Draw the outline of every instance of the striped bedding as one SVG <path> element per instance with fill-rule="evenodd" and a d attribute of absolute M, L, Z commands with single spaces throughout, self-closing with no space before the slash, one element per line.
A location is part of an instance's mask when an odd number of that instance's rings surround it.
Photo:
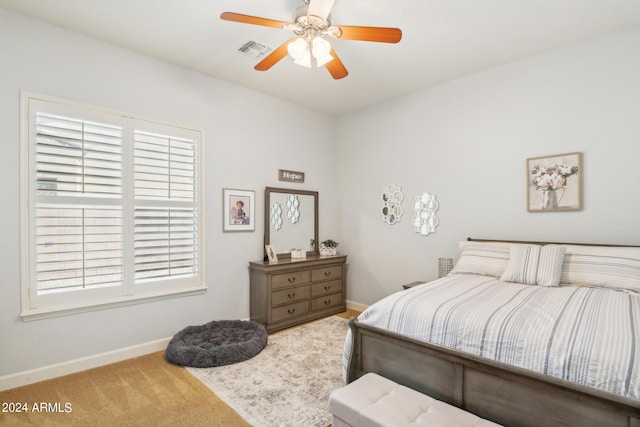
<path fill-rule="evenodd" d="M 640 400 L 640 294 L 595 287 L 561 285 L 560 287 L 545 287 L 503 282 L 496 278 L 478 275 L 463 274 L 450 276 L 393 294 L 371 306 L 358 317 L 363 323 L 389 330 L 421 340 L 427 341 L 634 399 Z M 352 340 L 349 332 L 344 346 L 343 369 L 345 374 L 351 352 Z"/>

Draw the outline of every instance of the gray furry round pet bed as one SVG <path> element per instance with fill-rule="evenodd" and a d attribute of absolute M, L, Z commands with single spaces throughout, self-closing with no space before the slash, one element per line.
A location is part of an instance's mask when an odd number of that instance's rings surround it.
<path fill-rule="evenodd" d="M 267 333 L 264 326 L 252 321 L 228 320 L 220 320 L 197 326 L 189 326 L 177 333 L 168 344 L 165 355 L 167 360 L 178 365 L 201 368 L 227 365 L 237 363 L 251 358 L 260 353 L 267 343 Z"/>

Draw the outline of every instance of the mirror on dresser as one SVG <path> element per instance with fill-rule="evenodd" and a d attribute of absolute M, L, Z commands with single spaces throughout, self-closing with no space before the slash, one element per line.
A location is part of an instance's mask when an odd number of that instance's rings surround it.
<path fill-rule="evenodd" d="M 286 258 L 291 256 L 291 249 L 303 250 L 309 255 L 317 254 L 318 248 L 318 192 L 283 188 L 265 187 L 265 245 L 272 245 L 278 257 Z M 315 244 L 312 248 L 310 242 L 313 238 Z"/>

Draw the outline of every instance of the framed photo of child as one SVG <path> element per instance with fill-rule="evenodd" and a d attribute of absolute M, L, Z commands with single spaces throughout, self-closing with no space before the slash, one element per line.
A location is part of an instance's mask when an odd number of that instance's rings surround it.
<path fill-rule="evenodd" d="M 223 191 L 223 231 L 255 231 L 255 192 L 249 190 L 225 189 Z"/>

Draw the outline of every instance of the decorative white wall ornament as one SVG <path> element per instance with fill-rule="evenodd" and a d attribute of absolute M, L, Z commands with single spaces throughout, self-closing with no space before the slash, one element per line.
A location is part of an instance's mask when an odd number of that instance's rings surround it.
<path fill-rule="evenodd" d="M 287 214 L 289 222 L 293 224 L 298 223 L 300 215 L 299 206 L 299 200 L 297 196 L 292 194 L 287 199 Z"/>
<path fill-rule="evenodd" d="M 382 210 L 381 210 L 383 221 L 391 225 L 399 222 L 403 212 L 401 205 L 404 197 L 400 186 L 397 186 L 392 184 L 383 188 L 383 192 L 381 196 L 382 204 Z"/>
<path fill-rule="evenodd" d="M 438 218 L 436 216 L 436 212 L 439 207 L 439 203 L 437 202 L 435 194 L 426 192 L 419 195 L 415 198 L 413 209 L 415 214 L 413 220 L 414 229 L 416 233 L 420 233 L 421 235 L 426 236 L 434 232 L 439 222 Z"/>
<path fill-rule="evenodd" d="M 282 206 L 276 202 L 271 205 L 270 212 L 270 219 L 272 228 L 277 231 L 281 229 L 282 225 Z"/>

